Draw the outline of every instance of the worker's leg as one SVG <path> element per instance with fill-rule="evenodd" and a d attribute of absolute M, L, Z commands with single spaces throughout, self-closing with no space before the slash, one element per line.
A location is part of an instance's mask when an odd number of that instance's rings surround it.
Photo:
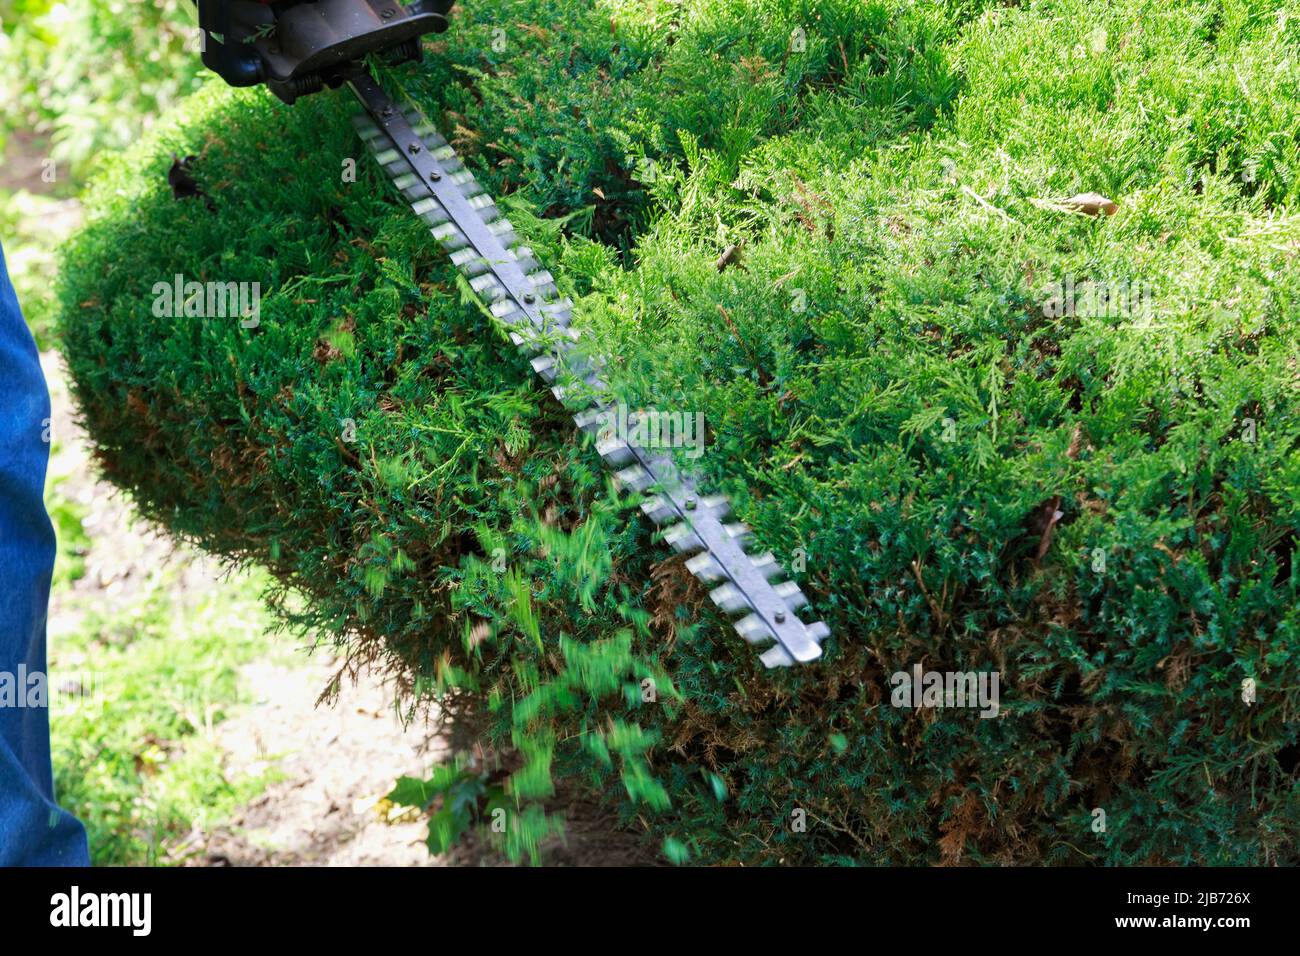
<path fill-rule="evenodd" d="M 87 865 L 86 836 L 80 822 L 54 804 L 49 735 L 48 707 L 52 690 L 46 677 L 46 615 L 55 549 L 54 534 L 43 504 L 43 488 L 49 452 L 48 434 L 49 400 L 35 346 L 22 318 L 0 248 L 0 865 Z"/>

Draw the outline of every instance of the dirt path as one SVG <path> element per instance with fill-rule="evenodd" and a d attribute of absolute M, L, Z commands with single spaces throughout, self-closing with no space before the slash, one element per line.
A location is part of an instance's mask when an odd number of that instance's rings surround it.
<path fill-rule="evenodd" d="M 452 751 L 445 736 L 426 724 L 403 728 L 389 705 L 391 694 L 369 674 L 341 691 L 337 705 L 315 707 L 316 695 L 336 671 L 332 663 L 317 659 L 309 666 L 291 669 L 261 664 L 244 669 L 244 678 L 260 699 L 248 713 L 222 724 L 218 737 L 230 755 L 230 768 L 256 774 L 269 755 L 283 754 L 277 766 L 287 779 L 272 785 L 226 825 L 205 836 L 203 854 L 192 859 L 196 865 L 494 866 L 510 864 L 482 839 L 470 834 L 449 854 L 433 857 L 426 848 L 427 824 L 423 817 L 412 818 L 382 801 L 400 775 L 424 775 L 432 764 L 448 758 Z M 544 848 L 544 865 L 573 866 L 643 865 L 654 862 L 632 835 L 617 830 L 612 819 L 599 806 L 575 793 L 562 791 L 548 809 L 563 810 L 568 821 L 565 839 L 552 841 Z"/>
<path fill-rule="evenodd" d="M 225 826 L 206 836 L 204 853 L 194 862 L 209 865 L 446 865 L 447 861 L 432 857 L 423 842 L 428 829 L 422 819 L 388 822 L 381 801 L 401 775 L 425 776 L 432 765 L 450 756 L 447 743 L 434 729 L 421 725 L 404 729 L 388 705 L 392 696 L 369 675 L 342 690 L 335 706 L 316 706 L 317 695 L 336 670 L 332 659 L 314 656 L 308 665 L 289 668 L 261 663 L 244 668 L 241 678 L 258 701 L 249 711 L 220 725 L 217 738 L 229 755 L 228 766 L 236 773 L 259 774 L 270 761 L 286 779 L 270 786 Z"/>

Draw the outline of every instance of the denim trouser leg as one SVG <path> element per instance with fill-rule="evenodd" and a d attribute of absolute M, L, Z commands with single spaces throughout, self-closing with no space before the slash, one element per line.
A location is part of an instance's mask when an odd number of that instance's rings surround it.
<path fill-rule="evenodd" d="M 53 689 L 45 679 L 44 700 L 37 700 L 32 674 L 46 674 L 46 618 L 55 547 L 53 531 L 42 500 L 49 448 L 46 431 L 50 404 L 35 346 L 21 315 L 0 248 L 0 865 L 87 865 L 87 840 L 81 823 L 54 803 L 49 734 L 48 706 Z"/>

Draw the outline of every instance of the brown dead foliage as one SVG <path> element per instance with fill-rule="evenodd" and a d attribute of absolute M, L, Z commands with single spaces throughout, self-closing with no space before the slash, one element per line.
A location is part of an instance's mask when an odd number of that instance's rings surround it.
<path fill-rule="evenodd" d="M 687 609 L 689 619 L 695 620 L 706 601 L 705 587 L 685 568 L 686 557 L 675 556 L 653 566 L 651 570 L 652 585 L 647 607 L 651 614 L 650 627 L 664 638 L 665 654 L 671 654 L 677 638 L 677 609 Z"/>
<path fill-rule="evenodd" d="M 953 866 L 960 865 L 968 840 L 978 837 L 985 828 L 987 817 L 982 810 L 980 799 L 976 793 L 968 791 L 955 811 L 940 827 L 942 834 L 938 842 L 942 866 Z"/>

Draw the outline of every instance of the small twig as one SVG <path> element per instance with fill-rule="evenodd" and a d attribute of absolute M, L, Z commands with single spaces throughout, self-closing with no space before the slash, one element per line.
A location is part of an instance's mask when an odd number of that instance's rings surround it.
<path fill-rule="evenodd" d="M 911 565 L 912 570 L 924 597 L 929 605 L 930 609 L 941 629 L 945 626 L 945 617 L 941 609 L 936 603 L 929 592 L 923 580 L 918 560 L 914 560 Z"/>
<path fill-rule="evenodd" d="M 731 331 L 735 336 L 755 369 L 759 374 L 761 378 L 765 377 L 765 373 L 761 368 L 757 357 L 744 338 L 724 306 L 719 303 L 717 308 Z"/>
<path fill-rule="evenodd" d="M 1016 224 L 1016 221 L 1003 210 L 980 196 L 967 185 L 962 185 L 961 191 L 986 209 L 997 214 L 1008 223 Z"/>

